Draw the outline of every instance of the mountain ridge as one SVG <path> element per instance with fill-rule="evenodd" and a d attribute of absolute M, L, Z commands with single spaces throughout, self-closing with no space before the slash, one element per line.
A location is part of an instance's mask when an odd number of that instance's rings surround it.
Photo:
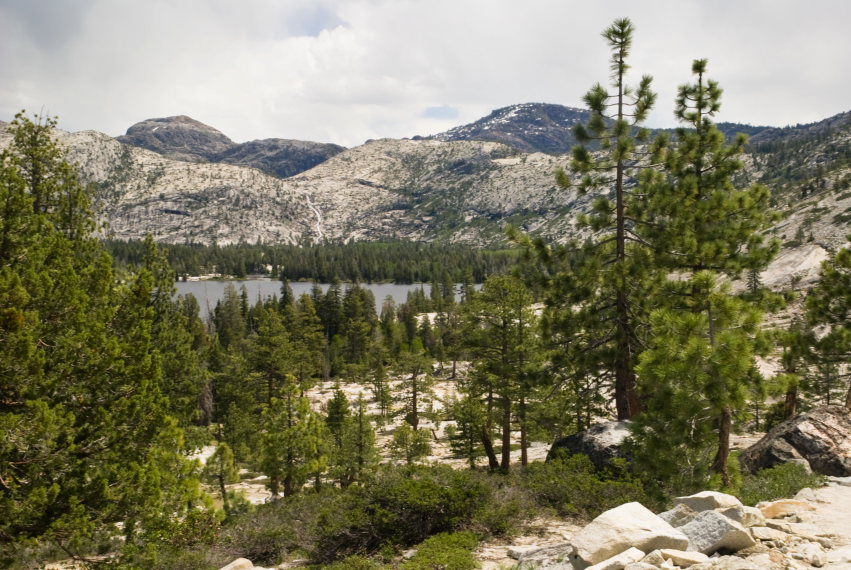
<path fill-rule="evenodd" d="M 309 169 L 342 151 L 344 147 L 334 144 L 276 138 L 269 138 L 237 143 L 213 127 L 184 115 L 147 119 L 130 126 L 125 134 L 116 138 L 119 142 L 158 153 L 169 158 L 190 162 L 206 162 L 231 164 L 255 168 L 267 174 L 281 178 L 289 177 Z"/>
<path fill-rule="evenodd" d="M 529 233 L 557 243 L 582 234 L 576 223 L 577 214 L 587 210 L 593 197 L 556 187 L 553 170 L 570 165 L 570 156 L 521 151 L 500 142 L 472 140 L 443 141 L 438 138 L 381 139 L 342 151 L 312 167 L 284 179 L 266 174 L 255 168 L 222 163 L 174 160 L 157 153 L 121 143 L 99 132 L 57 133 L 69 151 L 69 159 L 80 168 L 82 179 L 94 187 L 97 206 L 114 239 L 137 239 L 149 232 L 160 241 L 171 243 L 291 243 L 358 240 L 440 241 L 478 246 L 504 246 L 507 242 L 504 229 L 508 222 Z M 786 215 L 771 231 L 789 248 L 808 246 L 829 250 L 844 245 L 851 214 L 851 113 L 844 113 L 810 125 L 778 129 L 755 127 L 749 153 L 743 157 L 746 167 L 735 183 L 745 185 L 759 182 L 768 184 L 774 195 L 773 207 Z"/>

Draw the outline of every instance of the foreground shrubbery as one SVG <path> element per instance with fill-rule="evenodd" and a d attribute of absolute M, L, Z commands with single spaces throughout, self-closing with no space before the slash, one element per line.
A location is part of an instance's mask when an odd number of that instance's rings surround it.
<path fill-rule="evenodd" d="M 611 508 L 630 501 L 638 501 L 653 509 L 663 507 L 645 494 L 642 484 L 624 469 L 598 473 L 585 455 L 563 457 L 547 463 L 534 463 L 507 476 L 440 466 L 386 466 L 366 484 L 342 490 L 328 486 L 318 491 L 312 490 L 223 520 L 214 512 L 196 511 L 186 519 L 156 530 L 125 548 L 123 557 L 103 564 L 115 568 L 190 570 L 216 569 L 241 556 L 261 565 L 275 565 L 286 559 L 302 558 L 319 568 L 339 570 L 417 570 L 436 567 L 461 570 L 474 569 L 476 561 L 472 553 L 479 540 L 514 533 L 526 522 L 544 513 L 586 521 Z M 738 488 L 725 490 L 736 493 L 747 504 L 794 495 L 800 488 L 820 485 L 821 477 L 807 473 L 799 464 L 785 464 L 737 479 Z M 399 563 L 399 553 L 413 546 L 417 555 Z"/>
<path fill-rule="evenodd" d="M 185 569 L 217 568 L 238 557 L 245 557 L 258 564 L 272 565 L 292 557 L 305 558 L 315 564 L 344 568 L 372 568 L 390 560 L 403 549 L 419 545 L 418 555 L 404 564 L 411 569 L 432 567 L 430 560 L 444 551 L 451 561 L 433 563 L 463 570 L 478 539 L 514 533 L 522 523 L 545 512 L 586 520 L 621 503 L 635 500 L 647 502 L 640 485 L 629 479 L 595 474 L 592 464 L 582 455 L 546 463 L 535 463 L 508 476 L 437 466 L 384 467 L 368 484 L 343 490 L 328 487 L 259 507 L 220 524 L 212 516 L 178 525 L 168 533 L 172 538 L 152 535 L 148 543 L 134 545 L 123 559 L 127 567 Z"/>

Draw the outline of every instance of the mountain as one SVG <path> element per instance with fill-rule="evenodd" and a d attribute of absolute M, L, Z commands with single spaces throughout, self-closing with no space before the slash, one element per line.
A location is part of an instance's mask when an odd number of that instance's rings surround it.
<path fill-rule="evenodd" d="M 119 142 L 153 151 L 172 159 L 193 162 L 207 162 L 232 164 L 254 168 L 277 177 L 289 177 L 309 169 L 342 151 L 344 147 L 332 144 L 274 138 L 236 143 L 216 129 L 186 116 L 175 116 L 163 118 L 147 119 L 130 127 L 125 135 L 116 138 Z"/>
<path fill-rule="evenodd" d="M 128 129 L 126 134 L 115 139 L 120 142 L 159 153 L 172 159 L 196 162 L 214 161 L 215 156 L 233 147 L 235 143 L 221 132 L 187 116 L 175 116 L 171 117 L 148 119 L 135 124 Z"/>
<path fill-rule="evenodd" d="M 499 142 L 524 152 L 540 152 L 557 155 L 570 153 L 573 147 L 577 143 L 572 129 L 576 124 L 586 122 L 591 114 L 586 110 L 554 104 L 534 103 L 525 103 L 502 108 L 492 111 L 489 115 L 469 124 L 455 127 L 446 132 L 428 137 L 413 137 L 417 140 L 425 138 L 447 141 L 473 140 Z M 718 124 L 718 127 L 730 140 L 740 132 L 751 137 L 770 130 L 777 130 L 769 127 L 723 122 Z M 657 129 L 653 132 L 662 132 L 673 133 L 674 129 Z"/>
<path fill-rule="evenodd" d="M 570 163 L 569 156 L 522 152 L 503 143 L 474 140 L 378 140 L 340 152 L 308 170 L 283 179 L 252 168 L 217 162 L 186 162 L 123 143 L 97 132 L 57 133 L 84 180 L 95 188 L 97 206 L 113 237 L 122 239 L 141 238 L 149 231 L 160 241 L 175 243 L 294 242 L 330 240 L 382 240 L 447 241 L 488 247 L 507 243 L 503 227 L 508 223 L 558 243 L 579 235 L 575 215 L 587 210 L 593 197 L 556 187 L 552 171 Z M 738 185 L 765 183 L 773 190 L 773 207 L 784 216 L 771 230 L 786 247 L 772 280 L 810 279 L 830 251 L 844 244 L 851 218 L 851 113 L 844 113 L 817 123 L 777 129 L 754 127 L 749 153 L 744 158 L 746 168 L 737 178 Z M 208 148 L 221 138 L 204 129 L 182 140 L 206 140 Z M 4 127 L 0 126 L 0 148 L 9 140 Z"/>
<path fill-rule="evenodd" d="M 572 126 L 587 120 L 589 116 L 589 111 L 554 104 L 534 103 L 526 103 L 506 107 L 495 110 L 485 117 L 467 125 L 460 126 L 428 138 L 443 141 L 485 141 L 498 142 L 525 152 L 541 152 L 549 154 L 564 154 L 569 152 L 576 143 L 572 130 Z"/>

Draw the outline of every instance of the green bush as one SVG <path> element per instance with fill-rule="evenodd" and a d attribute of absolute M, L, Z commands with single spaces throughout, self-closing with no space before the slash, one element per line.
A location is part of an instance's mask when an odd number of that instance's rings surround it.
<path fill-rule="evenodd" d="M 330 513 L 321 520 L 321 537 L 315 551 L 321 560 L 329 560 L 342 555 L 374 551 L 387 543 L 405 546 L 414 545 L 437 533 L 454 531 L 470 524 L 479 508 L 490 501 L 492 488 L 482 477 L 468 471 L 460 471 L 444 466 L 388 468 L 380 472 L 370 484 L 347 494 L 346 505 L 337 512 Z"/>
<path fill-rule="evenodd" d="M 588 520 L 609 509 L 627 502 L 636 501 L 648 505 L 649 500 L 640 483 L 621 470 L 610 473 L 599 473 L 586 455 L 573 455 L 544 463 L 532 463 L 524 470 L 518 473 L 517 484 L 526 490 L 539 505 L 552 507 L 560 515 Z"/>
<path fill-rule="evenodd" d="M 416 554 L 401 565 L 401 570 L 472 570 L 480 566 L 472 552 L 478 544 L 478 540 L 474 533 L 467 531 L 454 533 L 442 533 L 431 537 L 418 546 Z"/>
<path fill-rule="evenodd" d="M 738 494 L 739 498 L 744 504 L 753 506 L 762 501 L 768 501 L 791 497 L 805 487 L 816 487 L 824 485 L 824 476 L 808 473 L 805 467 L 797 463 L 783 463 L 773 467 L 762 470 L 754 475 L 745 476 Z"/>

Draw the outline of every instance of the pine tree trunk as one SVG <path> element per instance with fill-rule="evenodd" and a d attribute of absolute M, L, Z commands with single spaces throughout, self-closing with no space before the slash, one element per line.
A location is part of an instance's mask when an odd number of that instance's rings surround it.
<path fill-rule="evenodd" d="M 226 515 L 230 515 L 230 511 L 227 496 L 224 473 L 220 469 L 220 471 L 217 477 L 218 482 L 223 503 L 223 508 Z"/>
<path fill-rule="evenodd" d="M 412 399 L 411 420 L 410 422 L 414 430 L 418 430 L 418 395 L 417 376 L 417 372 L 413 372 L 411 380 L 412 384 Z"/>
<path fill-rule="evenodd" d="M 712 467 L 712 471 L 722 476 L 723 485 L 730 488 L 731 484 L 728 467 L 728 460 L 730 448 L 730 438 L 732 423 L 732 414 L 729 407 L 725 407 L 720 418 L 718 437 L 718 450 Z"/>
<path fill-rule="evenodd" d="M 510 466 L 511 437 L 511 405 L 510 400 L 506 398 L 503 403 L 502 432 L 502 445 L 500 470 L 504 473 L 508 473 Z"/>
<path fill-rule="evenodd" d="M 849 384 L 849 388 L 847 392 L 846 391 L 845 403 L 845 407 L 850 413 L 851 411 L 851 384 Z"/>
<path fill-rule="evenodd" d="M 785 395 L 784 408 L 784 420 L 792 418 L 797 414 L 798 404 L 798 388 L 796 384 L 788 388 Z"/>
<path fill-rule="evenodd" d="M 490 471 L 495 471 L 499 469 L 499 465 L 487 427 L 483 426 L 480 432 L 481 440 L 488 459 L 489 467 Z"/>
<path fill-rule="evenodd" d="M 521 458 L 521 465 L 525 467 L 528 465 L 528 443 L 527 436 L 526 413 L 526 402 L 525 395 L 522 395 L 519 404 L 520 407 L 519 412 L 520 434 Z"/>

